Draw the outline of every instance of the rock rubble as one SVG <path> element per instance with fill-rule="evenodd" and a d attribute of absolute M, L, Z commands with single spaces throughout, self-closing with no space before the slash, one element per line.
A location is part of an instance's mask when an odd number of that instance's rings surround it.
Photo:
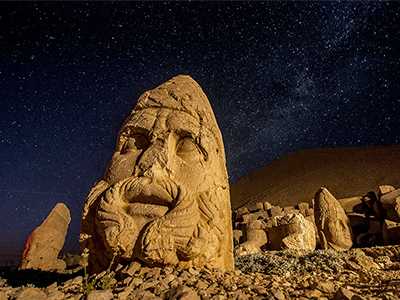
<path fill-rule="evenodd" d="M 321 188 L 309 203 L 302 202 L 295 206 L 282 208 L 278 205 L 273 205 L 268 202 L 259 202 L 254 205 L 241 207 L 234 212 L 234 242 L 236 255 L 243 255 L 270 250 L 297 249 L 333 249 L 339 251 L 346 250 L 352 247 L 365 247 L 379 245 L 391 245 L 400 243 L 400 189 L 387 185 L 377 186 L 377 192 L 371 191 L 363 195 L 340 199 L 336 199 L 326 188 Z"/>
<path fill-rule="evenodd" d="M 24 285 L 13 287 L 8 281 L 13 282 L 10 273 L 3 270 L 0 274 L 0 299 L 50 299 L 54 300 L 63 299 L 189 299 L 308 299 L 312 298 L 329 299 L 399 299 L 400 291 L 400 246 L 386 246 L 382 247 L 361 248 L 338 252 L 333 250 L 294 250 L 272 251 L 236 257 L 236 270 L 225 272 L 216 269 L 200 268 L 182 269 L 174 267 L 146 267 L 137 262 L 117 266 L 114 271 L 105 271 L 85 278 L 82 270 L 68 279 L 54 279 L 54 282 L 40 288 L 27 280 Z M 23 276 L 20 271 L 14 275 Z"/>

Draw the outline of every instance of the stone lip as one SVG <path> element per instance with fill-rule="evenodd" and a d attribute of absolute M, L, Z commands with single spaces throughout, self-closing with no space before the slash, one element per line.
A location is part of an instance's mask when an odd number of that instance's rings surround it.
<path fill-rule="evenodd" d="M 169 206 L 175 202 L 178 195 L 178 187 L 174 183 L 170 183 L 163 185 L 155 182 L 151 182 L 149 178 L 139 177 L 137 181 L 140 181 L 141 188 L 133 190 L 128 191 L 125 196 L 128 203 L 140 203 Z"/>
<path fill-rule="evenodd" d="M 259 202 L 267 201 L 274 205 L 287 206 L 294 205 L 299 202 L 309 202 L 314 196 L 316 190 L 321 186 L 326 186 L 338 199 L 360 195 L 382 183 L 400 187 L 400 145 L 385 145 L 385 146 L 351 147 L 301 150 L 284 156 L 274 161 L 262 168 L 242 177 L 236 182 L 231 185 L 231 201 L 233 210 L 245 205 L 247 206 Z"/>

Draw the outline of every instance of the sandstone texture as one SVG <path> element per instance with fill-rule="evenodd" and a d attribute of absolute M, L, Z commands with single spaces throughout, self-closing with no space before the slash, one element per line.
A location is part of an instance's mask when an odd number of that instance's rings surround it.
<path fill-rule="evenodd" d="M 336 199 L 326 188 L 321 188 L 316 194 L 314 200 L 314 211 L 315 221 L 319 236 L 322 249 L 331 249 L 339 251 L 350 249 L 352 246 L 352 232 L 349 219 L 340 203 Z"/>
<path fill-rule="evenodd" d="M 63 270 L 66 266 L 64 261 L 57 258 L 64 245 L 65 239 L 70 221 L 71 221 L 70 212 L 66 205 L 62 203 L 58 203 L 52 210 L 43 222 L 30 234 L 25 243 L 20 266 L 20 269 L 37 269 L 46 271 L 57 270 Z"/>
<path fill-rule="evenodd" d="M 293 249 L 297 249 L 314 250 L 316 247 L 316 236 L 313 222 L 308 220 L 301 214 L 290 213 L 289 215 L 275 217 L 273 221 L 275 226 L 271 227 L 268 231 L 268 236 L 271 241 L 271 250 Z"/>
<path fill-rule="evenodd" d="M 332 249 L 338 251 L 348 250 L 352 247 L 368 247 L 380 245 L 389 245 L 400 244 L 400 224 L 396 210 L 399 191 L 396 187 L 388 185 L 380 185 L 360 196 L 337 199 L 324 187 L 320 188 L 310 202 L 301 202 L 294 206 L 281 207 L 277 205 L 273 205 L 268 202 L 259 202 L 244 206 L 235 210 L 233 216 L 235 255 L 239 256 L 260 253 L 265 251 L 290 249 L 295 250 Z"/>
<path fill-rule="evenodd" d="M 80 238 L 82 249 L 89 249 L 89 268 L 91 272 L 99 272 L 105 269 L 112 263 L 138 260 L 150 266 L 163 266 L 172 265 L 220 268 L 224 270 L 233 269 L 232 231 L 230 197 L 223 142 L 222 137 L 209 102 L 201 87 L 189 76 L 179 75 L 152 90 L 148 91 L 141 95 L 135 107 L 123 124 L 118 135 L 116 147 L 104 176 L 94 185 L 85 202 L 83 212 Z"/>
<path fill-rule="evenodd" d="M 121 299 L 200 299 L 204 300 L 231 299 L 349 299 L 369 300 L 384 299 L 399 299 L 400 291 L 399 281 L 400 277 L 400 246 L 386 246 L 354 249 L 346 251 L 320 250 L 313 251 L 299 250 L 267 251 L 263 253 L 241 256 L 236 258 L 236 270 L 226 271 L 204 267 L 183 269 L 178 267 L 147 267 L 136 262 L 119 265 L 112 271 L 106 271 L 86 277 L 80 272 L 61 277 L 53 274 L 44 284 L 44 274 L 25 274 L 21 271 L 16 271 L 0 269 L 0 299 L 44 299 L 48 300 Z M 10 284 L 15 282 L 17 277 L 21 285 Z"/>
<path fill-rule="evenodd" d="M 264 252 L 265 251 L 291 249 L 313 250 L 317 247 L 318 241 L 318 235 L 314 220 L 314 210 L 310 207 L 309 203 L 300 203 L 294 207 L 284 207 L 274 206 L 267 202 L 257 204 L 250 207 L 243 207 L 234 211 L 234 221 L 233 219 L 234 233 L 235 255 L 238 256 Z"/>

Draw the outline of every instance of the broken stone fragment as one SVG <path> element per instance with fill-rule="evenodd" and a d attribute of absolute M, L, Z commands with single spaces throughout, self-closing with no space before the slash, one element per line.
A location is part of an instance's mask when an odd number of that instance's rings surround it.
<path fill-rule="evenodd" d="M 256 205 L 257 210 L 263 211 L 264 209 L 264 203 L 262 202 L 257 202 Z"/>
<path fill-rule="evenodd" d="M 315 221 L 319 234 L 321 246 L 324 249 L 332 249 L 340 251 L 350 249 L 352 245 L 352 233 L 349 219 L 346 214 L 343 208 L 333 195 L 325 188 L 321 187 L 316 194 L 314 200 L 314 207 Z"/>
<path fill-rule="evenodd" d="M 249 214 L 249 211 L 247 207 L 242 207 L 236 210 L 236 217 L 237 219 L 241 217 L 246 214 Z"/>
<path fill-rule="evenodd" d="M 394 222 L 390 220 L 385 220 L 383 224 L 382 233 L 384 244 L 388 245 L 393 244 L 399 244 L 400 242 L 400 224 L 396 222 Z"/>
<path fill-rule="evenodd" d="M 400 197 L 400 189 L 396 189 L 398 190 L 393 190 L 380 196 L 379 200 L 383 205 L 385 207 L 393 205 L 393 204 L 396 199 L 396 198 Z"/>
<path fill-rule="evenodd" d="M 307 209 L 311 208 L 309 207 L 309 203 L 305 202 L 302 202 L 297 205 L 297 206 L 300 212 L 303 216 L 307 216 L 306 211 L 307 213 Z"/>
<path fill-rule="evenodd" d="M 373 258 L 367 255 L 360 249 L 353 249 L 352 252 L 350 259 L 351 260 L 358 264 L 359 266 L 363 267 L 364 270 L 368 270 L 368 271 L 372 269 L 380 269 L 380 266 L 376 263 L 375 262 Z"/>
<path fill-rule="evenodd" d="M 305 213 L 306 213 L 306 216 L 314 216 L 314 209 L 312 208 L 308 208 Z"/>
<path fill-rule="evenodd" d="M 265 212 L 266 211 L 272 207 L 271 203 L 270 203 L 267 201 L 266 201 L 263 203 L 264 207 Z"/>
<path fill-rule="evenodd" d="M 274 218 L 274 226 L 268 229 L 267 233 L 269 240 L 269 248 L 272 250 L 293 249 L 297 249 L 314 250 L 316 246 L 316 240 L 315 233 L 314 224 L 308 220 L 306 220 L 304 216 L 298 213 L 294 213 L 296 214 L 291 214 L 282 216 L 278 216 Z"/>
<path fill-rule="evenodd" d="M 254 212 L 244 216 L 244 219 L 243 219 L 245 223 L 249 223 L 253 221 L 261 219 L 262 220 L 269 218 L 269 216 L 268 212 L 264 211 L 257 211 L 259 212 Z"/>
<path fill-rule="evenodd" d="M 316 241 L 316 248 L 320 246 L 319 236 L 317 227 L 316 227 L 314 215 L 312 214 L 313 215 L 309 215 L 305 217 L 306 220 L 310 222 L 313 226 L 314 230 L 314 234 Z"/>
<path fill-rule="evenodd" d="M 283 212 L 284 214 L 288 214 L 295 213 L 296 210 L 295 209 L 293 206 L 288 206 L 283 208 Z"/>
<path fill-rule="evenodd" d="M 387 205 L 385 211 L 384 215 L 385 219 L 387 219 L 396 222 L 400 222 L 400 197 L 397 197 L 393 200 L 391 205 Z"/>
<path fill-rule="evenodd" d="M 381 196 L 390 192 L 394 191 L 395 189 L 396 188 L 390 185 L 381 185 L 379 186 L 378 187 L 378 192 L 379 196 Z"/>
<path fill-rule="evenodd" d="M 340 287 L 338 291 L 336 293 L 334 297 L 334 300 L 346 300 L 357 299 L 361 299 L 354 296 L 359 296 L 353 292 L 348 289 L 344 288 L 345 287 Z"/>
<path fill-rule="evenodd" d="M 246 229 L 246 233 L 245 242 L 239 245 L 235 250 L 235 255 L 238 256 L 252 254 L 261 252 L 261 247 L 267 243 L 268 241 L 267 235 L 264 229 L 265 226 L 261 220 L 257 220 L 248 224 Z"/>
<path fill-rule="evenodd" d="M 272 206 L 269 210 L 268 208 L 268 213 L 269 217 L 275 217 L 281 215 L 282 215 L 282 208 L 278 206 Z"/>
<path fill-rule="evenodd" d="M 246 205 L 246 206 L 249 212 L 252 213 L 260 211 L 258 210 L 263 210 L 263 207 L 261 207 L 257 204 L 260 202 L 253 203 L 255 202 L 252 202 Z"/>
<path fill-rule="evenodd" d="M 174 300 L 199 300 L 201 299 L 198 294 L 195 290 L 187 286 L 180 286 L 175 289 L 173 289 L 170 291 L 170 295 L 169 299 Z"/>
<path fill-rule="evenodd" d="M 20 269 L 36 269 L 46 271 L 60 271 L 65 269 L 66 265 L 64 261 L 58 258 L 59 253 L 63 247 L 69 224 L 71 219 L 69 210 L 66 205 L 62 203 L 58 203 L 51 211 L 44 221 L 30 234 L 25 243 L 20 266 Z"/>
<path fill-rule="evenodd" d="M 25 287 L 21 289 L 21 291 L 17 294 L 16 299 L 17 300 L 34 300 L 32 299 L 39 300 L 44 300 L 48 299 L 46 293 L 39 288 L 31 287 Z"/>
<path fill-rule="evenodd" d="M 240 244 L 243 234 L 242 230 L 234 229 L 233 232 L 233 236 L 234 244 L 235 246 Z"/>

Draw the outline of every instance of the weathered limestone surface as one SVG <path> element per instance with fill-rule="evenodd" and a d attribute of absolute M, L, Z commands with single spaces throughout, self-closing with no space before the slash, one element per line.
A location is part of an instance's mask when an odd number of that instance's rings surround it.
<path fill-rule="evenodd" d="M 30 234 L 25 243 L 24 249 L 21 262 L 20 269 L 37 269 L 46 271 L 57 270 L 61 270 L 65 269 L 65 262 L 57 257 L 63 247 L 69 224 L 71 219 L 69 210 L 66 205 L 62 203 L 58 203 L 52 210 L 43 222 Z"/>
<path fill-rule="evenodd" d="M 156 88 L 141 95 L 136 106 L 123 124 L 118 136 L 115 151 L 103 178 L 94 185 L 85 202 L 83 211 L 80 240 L 82 248 L 89 248 L 89 266 L 92 271 L 99 271 L 107 268 L 111 260 L 139 260 L 150 265 L 186 265 L 215 267 L 228 270 L 233 269 L 232 230 L 230 201 L 224 149 L 222 137 L 209 102 L 201 88 L 191 77 L 179 75 Z"/>
<path fill-rule="evenodd" d="M 343 208 L 331 193 L 325 188 L 321 188 L 316 194 L 314 200 L 314 213 L 316 225 L 317 226 L 321 245 L 323 249 L 346 250 L 352 247 L 352 234 L 350 222 Z"/>
<path fill-rule="evenodd" d="M 270 248 L 274 250 L 291 249 L 295 249 L 314 250 L 316 247 L 316 238 L 315 233 L 314 224 L 308 220 L 301 214 L 296 213 L 292 213 L 284 216 L 278 216 L 274 218 L 274 226 L 268 229 L 268 236 L 270 240 Z"/>
<path fill-rule="evenodd" d="M 385 220 L 382 227 L 382 232 L 383 240 L 385 244 L 399 244 L 400 242 L 400 224 L 389 220 Z"/>
<path fill-rule="evenodd" d="M 256 220 L 246 225 L 246 242 L 242 243 L 240 246 L 235 249 L 235 256 L 245 255 L 262 252 L 261 247 L 267 244 L 268 240 L 266 232 L 264 226 L 263 221 Z"/>

